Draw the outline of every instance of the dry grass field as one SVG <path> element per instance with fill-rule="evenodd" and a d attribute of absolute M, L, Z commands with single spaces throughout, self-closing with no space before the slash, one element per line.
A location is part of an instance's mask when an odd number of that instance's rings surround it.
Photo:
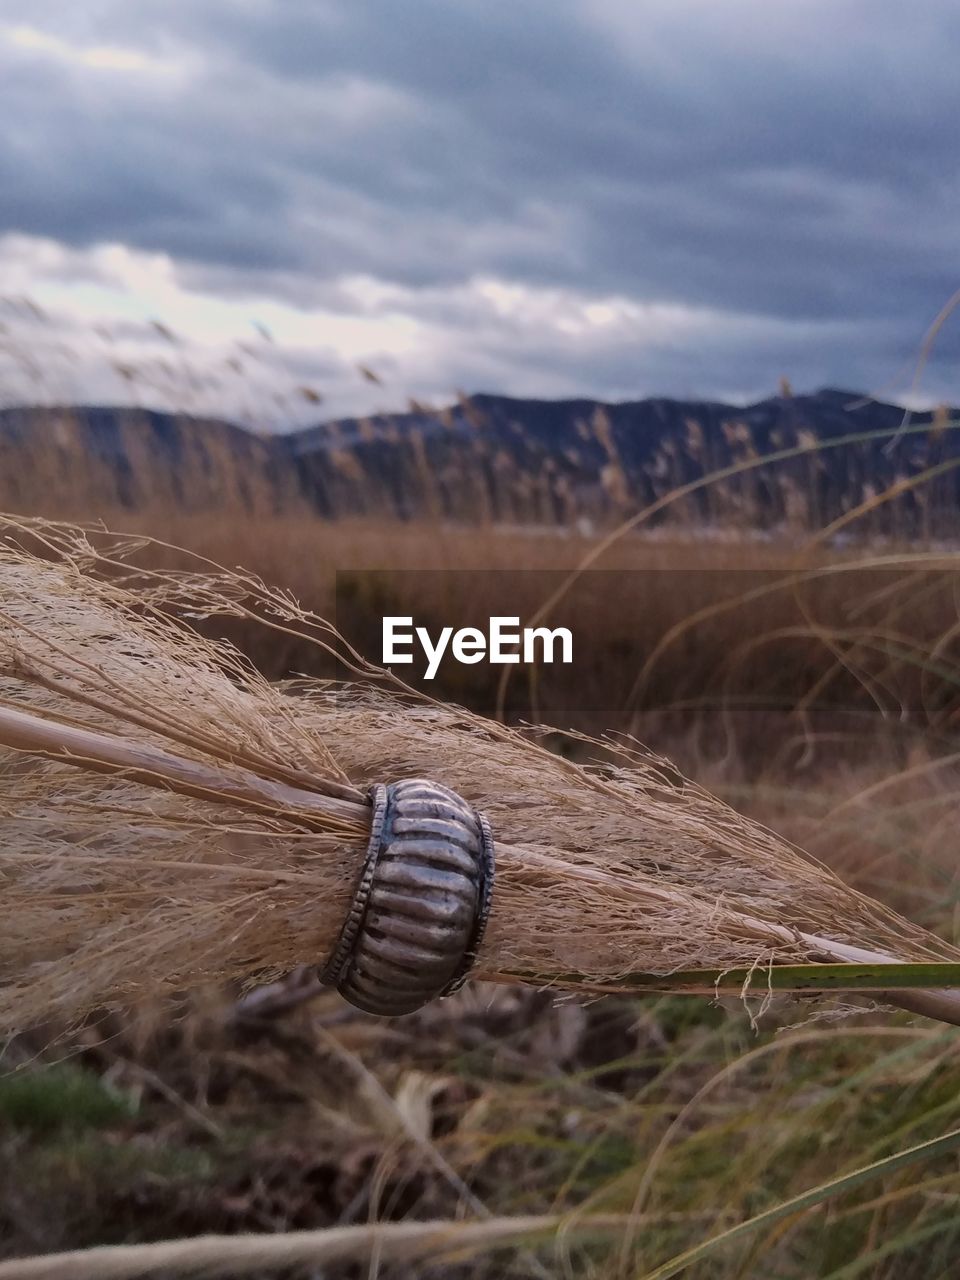
<path fill-rule="evenodd" d="M 661 1276 L 932 1280 L 954 1276 L 960 1235 L 960 1162 L 954 1150 L 788 1206 L 789 1199 L 957 1127 L 960 1117 L 960 1032 L 857 1002 L 777 1000 L 758 1023 L 737 998 L 556 998 L 548 991 L 478 986 L 405 1019 L 380 1022 L 293 981 L 253 1002 L 223 990 L 185 992 L 175 1007 L 104 1013 L 64 1040 L 55 1026 L 33 1027 L 4 1046 L 0 1082 L 0 1257 L 93 1244 L 393 1220 L 583 1210 L 632 1214 L 631 1231 L 608 1240 L 505 1250 L 431 1271 L 446 1276 Z M 490 668 L 443 669 L 431 692 L 483 712 L 579 732 L 633 735 L 733 805 L 802 845 L 855 884 L 957 942 L 957 722 L 960 711 L 960 600 L 955 556 L 887 546 L 835 550 L 751 539 L 716 542 L 639 532 L 617 541 L 550 611 L 576 634 L 574 678 L 560 669 L 515 673 L 504 694 Z M 383 612 L 454 624 L 496 610 L 530 618 L 597 546 L 599 536 L 554 529 L 271 517 L 185 516 L 162 509 L 89 512 L 111 527 L 173 544 L 141 552 L 156 567 L 186 563 L 173 546 L 254 572 L 330 618 L 375 661 Z M 272 644 L 239 626 L 225 633 L 270 677 L 325 673 L 295 644 Z M 572 755 L 587 749 L 560 732 L 547 740 Z M 324 1276 L 373 1274 L 365 1264 L 322 1271 Z M 753 1229 L 726 1242 L 725 1230 L 755 1217 Z M 379 1275 L 428 1274 L 385 1263 Z M 689 1264 L 667 1262 L 711 1241 Z"/>

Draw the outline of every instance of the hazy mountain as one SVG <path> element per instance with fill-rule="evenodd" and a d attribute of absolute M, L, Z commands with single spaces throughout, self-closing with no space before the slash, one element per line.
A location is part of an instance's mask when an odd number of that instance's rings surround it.
<path fill-rule="evenodd" d="M 296 485 L 283 447 L 226 422 L 125 408 L 69 407 L 0 409 L 0 505 L 7 510 L 93 518 L 102 510 L 163 508 L 186 512 L 209 509 L 241 510 L 251 514 L 267 514 L 285 500 L 296 500 Z"/>
<path fill-rule="evenodd" d="M 102 408 L 0 410 L 0 505 L 12 510 L 91 515 L 108 508 L 235 511 L 253 517 L 305 509 L 328 517 L 356 513 L 555 522 L 608 516 L 651 503 L 712 471 L 746 464 L 744 470 L 669 507 L 676 518 L 726 524 L 821 526 L 899 483 L 904 493 L 872 515 L 873 525 L 902 532 L 954 533 L 960 523 L 960 434 L 947 428 L 948 412 L 910 414 L 905 430 L 903 409 L 845 391 L 826 389 L 810 395 L 772 397 L 742 409 L 718 403 L 656 399 L 610 404 L 587 399 L 543 401 L 480 394 L 449 408 L 335 421 L 285 435 L 262 437 L 225 422 L 138 410 Z M 760 467 L 750 465 L 762 454 L 792 450 L 797 455 Z M 910 483 L 932 467 L 938 474 L 921 484 Z"/>

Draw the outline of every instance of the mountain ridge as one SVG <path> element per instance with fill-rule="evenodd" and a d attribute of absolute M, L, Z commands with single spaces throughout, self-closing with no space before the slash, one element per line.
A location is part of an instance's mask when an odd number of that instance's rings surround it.
<path fill-rule="evenodd" d="M 357 514 L 412 518 L 423 514 L 463 520 L 524 519 L 557 524 L 582 515 L 601 518 L 650 503 L 717 470 L 744 464 L 742 474 L 680 506 L 685 518 L 771 525 L 796 522 L 811 526 L 836 519 L 894 484 L 905 490 L 896 505 L 905 526 L 960 526 L 959 433 L 947 429 L 950 410 L 911 411 L 845 389 L 826 387 L 811 393 L 773 396 L 740 407 L 719 401 L 652 398 L 608 402 L 585 397 L 552 400 L 479 393 L 437 410 L 413 404 L 408 411 L 333 419 L 283 433 L 263 435 L 225 419 L 109 405 L 0 409 L 0 503 L 12 511 L 159 507 L 180 511 L 229 510 L 259 517 L 299 511 L 327 517 Z M 762 454 L 793 449 L 801 455 L 777 469 L 755 465 Z M 833 441 L 884 432 L 884 439 L 864 439 L 836 448 Z M 938 468 L 937 479 L 922 487 L 917 480 L 930 467 Z M 907 419 L 915 430 L 898 432 Z"/>

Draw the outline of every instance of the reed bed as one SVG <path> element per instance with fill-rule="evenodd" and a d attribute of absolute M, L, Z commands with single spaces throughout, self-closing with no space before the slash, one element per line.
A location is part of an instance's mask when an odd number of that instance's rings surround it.
<path fill-rule="evenodd" d="M 426 775 L 452 786 L 489 815 L 498 841 L 498 872 L 492 917 L 475 976 L 586 990 L 681 989 L 708 993 L 727 976 L 746 989 L 908 986 L 894 997 L 900 1004 L 953 1021 L 959 1015 L 953 992 L 925 989 L 956 982 L 958 950 L 848 886 L 784 839 L 741 816 L 633 744 L 605 745 L 603 764 L 583 766 L 562 759 L 513 729 L 413 695 L 353 654 L 340 652 L 358 680 L 346 685 L 309 681 L 270 686 L 228 643 L 197 634 L 192 621 L 236 618 L 334 651 L 340 642 L 329 625 L 252 576 L 199 564 L 194 571 L 154 572 L 135 566 L 142 543 L 80 528 L 9 517 L 0 550 L 0 739 L 6 745 L 0 775 L 0 866 L 4 879 L 0 936 L 0 1025 L 13 1031 L 45 1019 L 76 1019 L 94 1008 L 225 979 L 259 981 L 326 958 L 347 909 L 370 816 L 364 793 L 373 782 Z"/>

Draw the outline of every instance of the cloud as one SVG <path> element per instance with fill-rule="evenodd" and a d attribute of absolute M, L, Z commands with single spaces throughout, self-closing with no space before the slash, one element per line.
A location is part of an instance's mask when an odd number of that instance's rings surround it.
<path fill-rule="evenodd" d="M 190 331 L 200 354 L 238 339 L 251 315 L 270 315 L 295 378 L 313 369 L 328 380 L 331 406 L 361 407 L 381 393 L 351 373 L 351 361 L 381 359 L 414 394 L 460 387 L 544 394 L 751 394 L 788 372 L 796 384 L 884 385 L 915 355 L 925 328 L 957 283 L 955 221 L 960 189 L 953 134 L 960 103 L 960 18 L 949 0 L 932 0 L 917 13 L 889 0 L 728 0 L 654 0 L 641 8 L 628 0 L 411 0 L 401 19 L 388 0 L 191 0 L 104 0 L 65 11 L 51 0 L 13 5 L 0 34 L 0 229 L 5 277 L 38 287 L 83 346 L 78 317 L 159 319 Z M 956 326 L 946 328 L 927 378 L 930 394 L 959 397 Z"/>

